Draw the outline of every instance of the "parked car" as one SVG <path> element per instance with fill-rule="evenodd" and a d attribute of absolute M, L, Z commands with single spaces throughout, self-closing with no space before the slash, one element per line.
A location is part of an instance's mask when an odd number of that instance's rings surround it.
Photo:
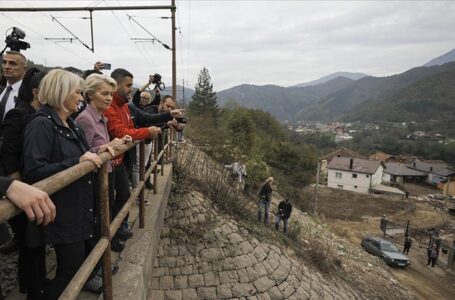
<path fill-rule="evenodd" d="M 428 194 L 427 197 L 431 199 L 439 200 L 443 200 L 444 198 L 442 194 Z"/>
<path fill-rule="evenodd" d="M 365 236 L 362 240 L 361 245 L 364 250 L 373 255 L 383 258 L 386 263 L 391 266 L 401 267 L 405 267 L 409 265 L 410 261 L 407 256 L 403 255 L 393 243 L 385 239 L 373 236 Z"/>

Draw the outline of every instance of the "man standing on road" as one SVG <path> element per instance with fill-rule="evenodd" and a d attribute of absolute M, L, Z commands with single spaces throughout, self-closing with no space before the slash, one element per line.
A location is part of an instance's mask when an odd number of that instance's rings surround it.
<path fill-rule="evenodd" d="M 404 245 L 403 254 L 406 254 L 407 255 L 412 245 L 412 239 L 408 236 L 405 237 Z"/>

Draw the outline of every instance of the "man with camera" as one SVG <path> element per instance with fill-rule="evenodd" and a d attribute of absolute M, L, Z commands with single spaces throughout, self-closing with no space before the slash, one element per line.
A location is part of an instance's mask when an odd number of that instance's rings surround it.
<path fill-rule="evenodd" d="M 133 97 L 132 103 L 138 108 L 146 112 L 151 113 L 156 113 L 156 110 L 153 109 L 153 106 L 159 105 L 161 99 L 160 92 L 162 87 L 164 90 L 164 85 L 161 81 L 161 75 L 155 73 L 154 75 L 149 75 L 149 79 L 147 83 L 146 83 L 141 87 L 137 90 Z M 152 101 L 150 101 L 152 97 L 150 93 L 145 90 L 152 84 L 155 84 L 154 91 L 155 95 Z"/>

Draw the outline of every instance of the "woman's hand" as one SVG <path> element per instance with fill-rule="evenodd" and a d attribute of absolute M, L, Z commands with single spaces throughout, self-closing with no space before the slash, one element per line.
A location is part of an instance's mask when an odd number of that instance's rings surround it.
<path fill-rule="evenodd" d="M 126 135 L 121 139 L 124 143 L 128 143 L 132 142 L 132 137 L 128 135 Z"/>
<path fill-rule="evenodd" d="M 86 152 L 80 157 L 79 162 L 82 162 L 87 160 L 90 161 L 95 164 L 98 168 L 101 167 L 102 163 L 101 160 L 97 154 L 90 152 Z"/>

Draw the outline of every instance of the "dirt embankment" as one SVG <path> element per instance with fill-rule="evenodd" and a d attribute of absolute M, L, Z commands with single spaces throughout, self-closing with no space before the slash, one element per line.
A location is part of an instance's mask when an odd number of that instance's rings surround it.
<path fill-rule="evenodd" d="M 319 197 L 321 205 L 321 211 L 325 214 L 329 229 L 336 234 L 345 238 L 354 244 L 359 245 L 363 235 L 377 235 L 382 236 L 379 226 L 381 216 L 386 214 L 391 221 L 404 225 L 409 219 L 411 232 L 423 233 L 426 229 L 443 227 L 447 220 L 447 215 L 433 205 L 415 199 L 401 200 L 385 199 L 367 195 L 352 195 L 347 192 L 341 193 L 337 190 L 325 188 Z M 418 299 L 453 299 L 455 295 L 455 277 L 440 267 L 432 268 L 426 265 L 426 256 L 425 249 L 429 238 L 425 235 L 416 235 L 411 250 L 408 255 L 411 261 L 411 265 L 405 269 L 399 269 L 391 268 L 385 265 L 383 267 L 389 269 L 397 279 L 415 293 Z M 431 187 L 411 185 L 407 187 L 412 196 L 418 197 L 435 192 Z M 403 236 L 391 238 L 401 248 Z M 330 207 L 336 208 L 339 212 L 330 211 Z"/>

